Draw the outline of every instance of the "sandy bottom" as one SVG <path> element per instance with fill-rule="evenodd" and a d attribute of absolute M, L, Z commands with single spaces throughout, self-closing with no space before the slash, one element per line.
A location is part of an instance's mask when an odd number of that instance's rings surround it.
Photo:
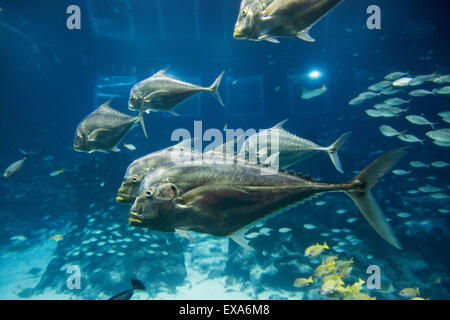
<path fill-rule="evenodd" d="M 196 243 L 191 245 L 185 254 L 185 263 L 187 274 L 187 284 L 177 288 L 176 293 L 160 292 L 155 296 L 151 296 L 146 292 L 137 290 L 131 299 L 136 300 L 145 299 L 168 300 L 180 300 L 184 299 L 201 300 L 254 300 L 250 290 L 243 292 L 242 288 L 225 284 L 226 277 L 207 279 L 208 274 L 197 270 L 199 265 L 208 265 L 207 269 L 223 270 L 225 259 L 227 255 L 228 240 L 213 240 L 209 237 L 204 239 L 198 238 Z M 66 300 L 79 298 L 66 294 L 60 294 L 48 289 L 43 293 L 35 294 L 28 298 L 20 297 L 16 294 L 24 289 L 33 288 L 37 285 L 48 264 L 52 260 L 57 244 L 52 241 L 43 241 L 19 252 L 0 250 L 3 252 L 0 257 L 0 299 L 7 300 L 27 299 L 34 300 Z M 302 299 L 303 294 L 299 292 L 295 293 L 291 292 L 267 291 L 258 294 L 258 299 L 267 299 L 272 295 L 284 296 L 290 299 Z M 211 255 L 209 251 L 212 247 L 219 248 L 223 253 Z M 28 272 L 33 268 L 41 269 L 34 274 Z"/>

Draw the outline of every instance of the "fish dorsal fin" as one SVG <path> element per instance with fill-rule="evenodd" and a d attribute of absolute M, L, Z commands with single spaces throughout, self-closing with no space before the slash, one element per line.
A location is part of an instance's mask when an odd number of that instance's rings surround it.
<path fill-rule="evenodd" d="M 98 109 L 102 109 L 107 111 L 110 112 L 123 116 L 128 118 L 132 118 L 132 116 L 128 115 L 117 110 L 109 106 L 109 102 L 113 99 L 111 99 L 107 102 L 101 105 Z"/>
<path fill-rule="evenodd" d="M 283 125 L 290 119 L 286 119 L 282 121 L 281 121 L 272 127 L 271 129 L 280 129 L 284 130 L 284 129 Z"/>
<path fill-rule="evenodd" d="M 111 98 L 106 101 L 106 102 L 101 105 L 102 106 L 109 107 L 109 104 L 112 102 L 113 98 Z"/>
<path fill-rule="evenodd" d="M 167 71 L 170 67 L 171 66 L 167 66 L 166 68 L 160 70 L 155 74 L 164 75 L 165 75 Z"/>

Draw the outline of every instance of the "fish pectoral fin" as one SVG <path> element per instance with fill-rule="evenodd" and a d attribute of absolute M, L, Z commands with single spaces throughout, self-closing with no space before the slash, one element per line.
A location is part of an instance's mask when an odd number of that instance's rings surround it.
<path fill-rule="evenodd" d="M 192 242 L 197 242 L 192 237 L 187 230 L 179 229 L 180 228 L 175 228 L 175 232 L 181 236 L 187 239 Z"/>
<path fill-rule="evenodd" d="M 255 250 L 248 244 L 248 240 L 244 237 L 243 233 L 238 231 L 234 233 L 229 236 L 234 242 L 246 250 L 253 251 Z"/>
<path fill-rule="evenodd" d="M 261 39 L 267 41 L 271 43 L 279 44 L 280 42 L 278 39 L 270 37 L 265 37 L 267 38 Z"/>
<path fill-rule="evenodd" d="M 167 112 L 175 116 L 179 116 L 181 115 L 173 111 L 169 111 Z"/>
<path fill-rule="evenodd" d="M 104 134 L 110 133 L 111 131 L 107 129 L 101 128 L 95 130 L 88 135 L 88 140 L 91 141 L 95 141 L 98 137 L 99 139 L 99 135 Z"/>
<path fill-rule="evenodd" d="M 165 95 L 169 93 L 169 91 L 161 89 L 162 90 L 157 90 L 151 93 L 146 96 L 145 96 L 143 100 L 147 103 L 151 102 L 153 100 L 157 99 L 158 95 L 159 96 Z"/>

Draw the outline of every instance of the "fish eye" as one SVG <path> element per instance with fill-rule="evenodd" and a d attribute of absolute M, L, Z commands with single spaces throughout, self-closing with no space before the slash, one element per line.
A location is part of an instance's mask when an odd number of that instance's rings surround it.
<path fill-rule="evenodd" d="M 139 180 L 135 177 L 133 177 L 132 180 L 133 183 L 137 183 L 138 181 Z"/>
<path fill-rule="evenodd" d="M 148 190 L 147 190 L 145 194 L 147 198 L 151 198 L 154 194 L 154 192 L 150 189 Z"/>
<path fill-rule="evenodd" d="M 247 15 L 248 11 L 247 7 L 246 9 L 245 7 L 242 12 L 243 17 L 245 17 Z"/>

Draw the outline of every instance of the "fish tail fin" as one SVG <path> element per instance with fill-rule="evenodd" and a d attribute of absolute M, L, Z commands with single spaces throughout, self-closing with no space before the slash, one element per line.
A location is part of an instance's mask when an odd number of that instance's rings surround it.
<path fill-rule="evenodd" d="M 435 124 L 436 125 L 440 123 L 430 123 L 430 125 L 434 131 L 435 128 Z"/>
<path fill-rule="evenodd" d="M 144 109 L 143 111 L 144 105 L 144 100 L 142 100 L 138 117 L 142 128 L 145 136 L 147 139 L 148 137 L 146 129 L 143 114 L 144 116 Z"/>
<path fill-rule="evenodd" d="M 143 290 L 145 291 L 146 289 L 144 285 L 140 280 L 136 279 L 131 279 L 132 289 L 135 290 Z"/>
<path fill-rule="evenodd" d="M 328 153 L 331 160 L 336 169 L 341 173 L 343 173 L 343 171 L 341 163 L 338 154 L 339 149 L 340 149 L 348 137 L 351 133 L 352 132 L 347 132 L 342 135 L 331 145 L 324 150 Z"/>
<path fill-rule="evenodd" d="M 355 188 L 346 192 L 350 197 L 371 226 L 382 238 L 395 247 L 399 249 L 403 249 L 401 245 L 387 221 L 381 209 L 370 191 L 380 179 L 395 166 L 398 162 L 406 153 L 405 148 L 400 148 L 388 152 L 374 161 L 359 173 L 351 182 Z"/>
<path fill-rule="evenodd" d="M 21 149 L 19 149 L 20 154 L 26 158 L 27 159 L 29 159 L 31 155 L 31 154 Z"/>
<path fill-rule="evenodd" d="M 216 79 L 212 85 L 208 88 L 209 90 L 218 102 L 224 107 L 226 107 L 225 106 L 222 100 L 218 91 L 218 89 L 222 79 L 225 72 L 224 70 Z"/>

